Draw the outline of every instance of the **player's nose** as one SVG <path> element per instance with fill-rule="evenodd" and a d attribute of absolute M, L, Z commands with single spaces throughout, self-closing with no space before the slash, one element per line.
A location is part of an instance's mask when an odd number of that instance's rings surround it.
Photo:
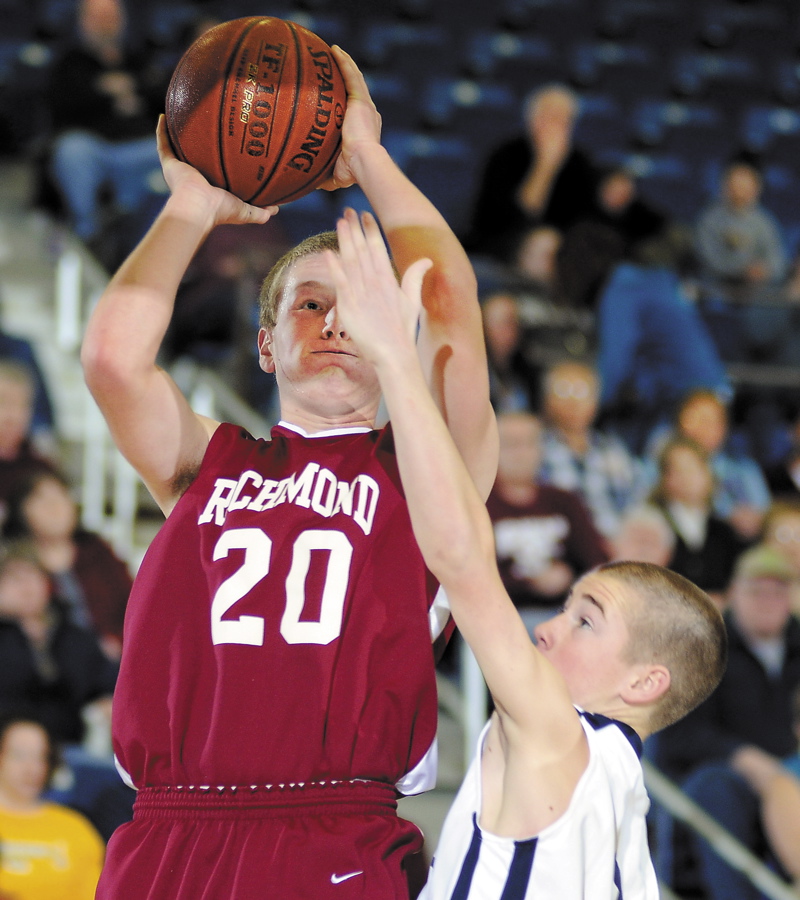
<path fill-rule="evenodd" d="M 534 629 L 534 641 L 542 652 L 552 647 L 553 639 L 553 628 L 552 619 L 539 623 Z"/>
<path fill-rule="evenodd" d="M 323 326 L 323 337 L 326 339 L 337 337 L 341 339 L 348 339 L 348 335 L 342 324 L 338 318 L 335 306 L 332 306 L 326 314 Z"/>

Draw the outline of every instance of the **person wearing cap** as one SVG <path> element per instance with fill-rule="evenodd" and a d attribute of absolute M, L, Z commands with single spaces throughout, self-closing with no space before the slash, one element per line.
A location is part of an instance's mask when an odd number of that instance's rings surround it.
<path fill-rule="evenodd" d="M 681 784 L 685 792 L 755 854 L 781 870 L 763 820 L 765 798 L 770 796 L 774 780 L 785 772 L 781 760 L 796 751 L 797 740 L 793 727 L 793 695 L 800 685 L 800 620 L 791 612 L 792 594 L 798 582 L 798 572 L 779 550 L 760 543 L 739 556 L 728 590 L 725 618 L 729 642 L 728 666 L 721 682 L 708 699 L 684 719 L 660 733 L 651 753 L 655 763 L 664 773 Z M 755 900 L 761 896 L 744 875 L 732 869 L 699 838 L 691 849 L 697 856 L 704 890 L 711 900 Z"/>

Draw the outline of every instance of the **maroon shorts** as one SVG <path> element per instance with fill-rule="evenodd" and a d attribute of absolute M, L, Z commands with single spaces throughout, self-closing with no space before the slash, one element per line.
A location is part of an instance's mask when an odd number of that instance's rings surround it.
<path fill-rule="evenodd" d="M 311 900 L 408 900 L 408 858 L 422 849 L 422 837 L 417 827 L 397 816 L 395 788 L 382 783 L 354 781 L 264 788 L 147 788 L 140 791 L 134 806 L 134 819 L 118 828 L 109 841 L 106 861 L 96 895 L 97 900 L 247 900 L 307 898 Z"/>

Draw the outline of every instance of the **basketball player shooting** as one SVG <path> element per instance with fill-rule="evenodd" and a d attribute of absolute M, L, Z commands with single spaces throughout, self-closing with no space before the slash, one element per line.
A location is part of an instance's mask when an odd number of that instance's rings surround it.
<path fill-rule="evenodd" d="M 426 561 L 447 593 L 457 626 L 477 657 L 496 707 L 480 738 L 476 755 L 446 819 L 421 900 L 474 900 L 554 898 L 561 900 L 657 900 L 659 891 L 648 848 L 645 816 L 648 805 L 639 759 L 644 738 L 687 713 L 710 693 L 722 677 L 726 655 L 725 628 L 720 613 L 705 593 L 681 576 L 651 564 L 624 562 L 601 565 L 576 581 L 563 612 L 537 628 L 535 645 L 505 590 L 498 571 L 490 518 L 434 404 L 416 357 L 413 338 L 419 303 L 415 269 L 397 286 L 377 224 L 367 214 L 362 225 L 351 215 L 338 223 L 340 256 L 328 255 L 344 329 L 376 369 L 392 422 L 399 466 L 414 529 Z"/>
<path fill-rule="evenodd" d="M 253 438 L 241 428 L 196 414 L 169 375 L 155 363 L 183 273 L 203 240 L 217 224 L 264 223 L 276 210 L 251 207 L 206 180 L 171 153 L 162 121 L 157 138 L 170 198 L 146 235 L 112 279 L 92 313 L 81 352 L 85 376 L 117 445 L 142 478 L 167 518 L 142 562 L 128 605 L 124 649 L 113 711 L 113 742 L 119 768 L 138 791 L 133 818 L 111 836 L 98 899 L 173 900 L 326 897 L 395 900 L 407 897 L 406 861 L 422 845 L 418 828 L 396 816 L 397 791 L 416 792 L 432 786 L 437 710 L 432 639 L 440 628 L 433 603 L 438 586 L 417 549 L 397 470 L 391 425 L 375 430 L 381 388 L 373 364 L 353 343 L 339 316 L 337 292 L 324 251 L 338 247 L 335 232 L 312 238 L 279 262 L 262 287 L 258 341 L 261 368 L 276 374 L 282 418 L 268 440 Z M 422 292 L 418 363 L 467 469 L 484 496 L 495 476 L 496 440 L 474 273 L 459 243 L 441 215 L 401 172 L 380 143 L 380 118 L 352 58 L 336 49 L 348 91 L 341 152 L 328 188 L 359 184 L 384 230 L 397 269 L 407 279 L 422 279 L 418 258 L 432 261 Z"/>

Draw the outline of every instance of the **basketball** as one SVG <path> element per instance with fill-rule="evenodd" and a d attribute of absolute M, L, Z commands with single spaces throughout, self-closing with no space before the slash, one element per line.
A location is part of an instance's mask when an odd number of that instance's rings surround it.
<path fill-rule="evenodd" d="M 226 189 L 244 201 L 260 207 L 281 204 L 303 196 L 322 184 L 331 173 L 339 152 L 346 97 L 343 78 L 329 46 L 315 34 L 294 22 L 272 17 L 244 17 L 216 25 L 199 37 L 183 54 L 172 75 L 166 97 L 165 114 L 169 138 L 176 156 L 199 170 L 212 185 Z"/>

